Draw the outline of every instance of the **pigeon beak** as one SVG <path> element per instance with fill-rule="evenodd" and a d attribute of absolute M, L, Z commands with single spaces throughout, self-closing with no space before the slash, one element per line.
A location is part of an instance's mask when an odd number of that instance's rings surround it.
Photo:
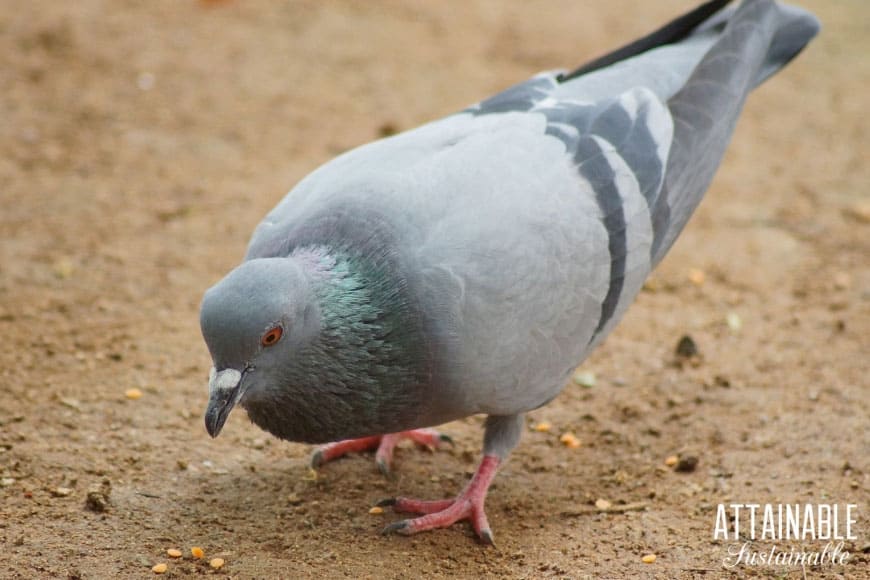
<path fill-rule="evenodd" d="M 205 425 L 207 431 L 212 438 L 217 437 L 224 425 L 230 413 L 241 397 L 242 392 L 241 387 L 242 373 L 235 369 L 229 368 L 219 371 L 212 367 L 210 372 L 209 383 L 209 400 L 205 415 Z"/>

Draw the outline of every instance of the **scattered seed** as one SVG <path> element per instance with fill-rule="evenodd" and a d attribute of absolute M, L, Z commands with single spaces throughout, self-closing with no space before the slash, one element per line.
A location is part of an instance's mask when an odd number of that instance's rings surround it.
<path fill-rule="evenodd" d="M 587 388 L 591 388 L 595 386 L 596 382 L 596 376 L 594 372 L 588 371 L 579 371 L 573 375 L 573 381 L 578 385 Z"/>
<path fill-rule="evenodd" d="M 742 321 L 739 315 L 734 312 L 729 312 L 726 317 L 726 323 L 730 330 L 735 333 L 740 331 L 742 327 Z"/>
<path fill-rule="evenodd" d="M 51 489 L 51 494 L 56 497 L 66 497 L 71 494 L 73 490 L 67 487 L 58 487 L 52 490 Z"/>
<path fill-rule="evenodd" d="M 647 564 L 651 564 L 655 562 L 657 558 L 658 557 L 654 554 L 647 554 L 642 557 L 642 562 L 646 563 Z"/>
<path fill-rule="evenodd" d="M 870 202 L 864 201 L 860 201 L 853 204 L 849 207 L 843 209 L 843 213 L 847 216 L 861 223 L 870 223 Z"/>
<path fill-rule="evenodd" d="M 204 552 L 202 548 L 198 547 L 192 547 L 191 549 L 191 553 L 194 558 L 198 559 L 202 559 L 204 556 Z"/>
<path fill-rule="evenodd" d="M 64 279 L 68 278 L 75 272 L 75 268 L 71 260 L 67 258 L 61 258 L 54 263 L 53 267 L 54 273 L 57 278 Z"/>
<path fill-rule="evenodd" d="M 611 502 L 605 499 L 600 498 L 596 500 L 595 505 L 596 508 L 603 511 L 608 509 L 612 506 Z"/>
<path fill-rule="evenodd" d="M 224 559 L 220 558 L 212 558 L 209 563 L 212 569 L 219 569 L 223 567 L 225 563 Z"/>
<path fill-rule="evenodd" d="M 160 563 L 158 564 L 157 564 L 152 567 L 152 571 L 156 574 L 164 574 L 168 569 L 168 565 L 165 563 Z"/>
<path fill-rule="evenodd" d="M 130 388 L 125 391 L 125 395 L 127 399 L 133 400 L 137 400 L 141 398 L 143 394 L 141 390 L 137 388 Z"/>
<path fill-rule="evenodd" d="M 77 411 L 82 411 L 81 404 L 77 399 L 65 397 L 58 400 L 64 406 Z"/>
<path fill-rule="evenodd" d="M 851 276 L 846 272 L 838 272 L 834 274 L 833 279 L 834 287 L 839 290 L 844 290 L 849 289 L 852 283 Z"/>
<path fill-rule="evenodd" d="M 658 281 L 654 278 L 651 277 L 646 279 L 642 286 L 642 290 L 647 292 L 654 293 L 660 289 L 660 285 Z"/>
<path fill-rule="evenodd" d="M 383 507 L 375 506 L 371 508 L 370 507 L 369 513 L 375 515 L 379 515 L 384 513 Z"/>
<path fill-rule="evenodd" d="M 705 278 L 705 274 L 702 270 L 695 268 L 689 269 L 688 277 L 689 281 L 693 284 L 697 286 L 703 285 Z"/>
<path fill-rule="evenodd" d="M 171 548 L 166 550 L 167 555 L 173 558 L 181 558 L 183 554 L 181 550 L 175 548 Z"/>
<path fill-rule="evenodd" d="M 8 487 L 14 484 L 16 480 L 13 478 L 7 478 L 9 477 L 0 479 L 0 487 Z"/>
<path fill-rule="evenodd" d="M 560 442 L 564 444 L 566 447 L 574 449 L 580 447 L 581 443 L 577 437 L 571 432 L 567 432 L 560 436 Z"/>
<path fill-rule="evenodd" d="M 539 432 L 549 432 L 553 426 L 549 422 L 543 421 L 536 424 L 533 428 L 534 431 Z"/>
<path fill-rule="evenodd" d="M 665 465 L 672 467 L 676 465 L 679 461 L 679 460 L 678 456 L 674 455 L 670 456 L 668 456 L 665 460 Z"/>

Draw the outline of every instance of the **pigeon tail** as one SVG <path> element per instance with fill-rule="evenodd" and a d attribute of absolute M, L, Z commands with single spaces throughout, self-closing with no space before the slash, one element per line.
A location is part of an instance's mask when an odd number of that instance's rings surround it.
<path fill-rule="evenodd" d="M 779 5 L 772 0 L 746 0 L 734 13 L 723 32 L 697 65 L 681 89 L 668 99 L 667 104 L 674 121 L 674 135 L 665 175 L 664 187 L 653 209 L 653 223 L 654 239 L 651 254 L 653 266 L 661 260 L 678 236 L 709 186 L 723 156 L 748 93 L 795 57 L 819 30 L 819 23 L 813 15 L 795 7 Z M 733 66 L 738 61 L 743 66 Z"/>

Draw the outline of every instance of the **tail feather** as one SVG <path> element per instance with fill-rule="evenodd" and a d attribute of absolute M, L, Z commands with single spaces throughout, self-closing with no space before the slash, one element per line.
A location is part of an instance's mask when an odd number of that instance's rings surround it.
<path fill-rule="evenodd" d="M 567 82 L 586 74 L 606 67 L 656 48 L 681 41 L 689 35 L 699 26 L 732 1 L 730 0 L 710 0 L 688 13 L 670 22 L 661 28 L 616 50 L 595 59 L 567 74 L 561 75 L 556 79 L 560 82 Z"/>
<path fill-rule="evenodd" d="M 664 186 L 653 210 L 654 239 L 651 255 L 654 264 L 659 262 L 676 239 L 706 191 L 722 158 L 747 95 L 756 86 L 784 66 L 814 37 L 819 28 L 818 21 L 809 13 L 793 7 L 777 5 L 773 0 L 745 0 L 734 13 L 721 35 L 700 61 L 682 87 L 667 102 L 674 121 L 674 134 L 666 170 Z"/>
<path fill-rule="evenodd" d="M 779 4 L 778 8 L 781 14 L 781 24 L 777 30 L 772 41 L 764 63 L 755 81 L 756 87 L 787 64 L 800 53 L 812 38 L 817 35 L 820 29 L 820 24 L 816 17 L 804 10 L 794 6 Z"/>

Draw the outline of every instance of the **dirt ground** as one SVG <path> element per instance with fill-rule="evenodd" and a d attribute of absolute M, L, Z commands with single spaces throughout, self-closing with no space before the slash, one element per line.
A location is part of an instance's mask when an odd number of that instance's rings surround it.
<path fill-rule="evenodd" d="M 0 2 L 0 523 L 0 578 L 145 578 L 160 561 L 168 564 L 167 577 L 294 578 L 510 577 L 515 578 L 712 578 L 737 576 L 870 578 L 870 347 L 870 115 L 870 4 L 860 0 L 800 0 L 820 16 L 826 29 L 805 54 L 751 97 L 728 154 L 703 206 L 613 336 L 581 367 L 597 377 L 594 386 L 571 385 L 552 404 L 529 415 L 529 432 L 495 481 L 487 506 L 498 548 L 480 546 L 466 524 L 411 538 L 380 536 L 379 529 L 400 516 L 368 513 L 376 500 L 397 494 L 433 498 L 455 495 L 475 466 L 481 444 L 482 417 L 443 426 L 458 445 L 435 453 L 399 450 L 394 481 L 381 478 L 370 456 L 352 456 L 309 474 L 310 447 L 272 439 L 236 411 L 218 440 L 210 440 L 202 424 L 209 359 L 197 325 L 201 293 L 239 261 L 256 222 L 308 171 L 348 148 L 453 112 L 539 70 L 574 66 L 693 6 L 692 1 L 407 2 L 76 1 Z M 728 543 L 713 539 L 716 505 L 729 502 L 858 504 L 858 538 L 844 544 L 852 556 L 844 567 L 724 566 Z M 688 333 L 702 353 L 694 363 L 675 365 L 674 346 Z M 696 469 L 684 473 L 665 464 L 668 456 L 697 457 Z M 559 435 L 571 430 L 582 443 L 576 450 L 560 444 Z M 205 549 L 204 561 L 189 557 L 191 545 Z M 184 559 L 167 558 L 167 548 L 184 549 Z M 226 561 L 218 572 L 206 563 L 215 556 Z M 550 433 L 531 429 L 546 420 Z"/>

